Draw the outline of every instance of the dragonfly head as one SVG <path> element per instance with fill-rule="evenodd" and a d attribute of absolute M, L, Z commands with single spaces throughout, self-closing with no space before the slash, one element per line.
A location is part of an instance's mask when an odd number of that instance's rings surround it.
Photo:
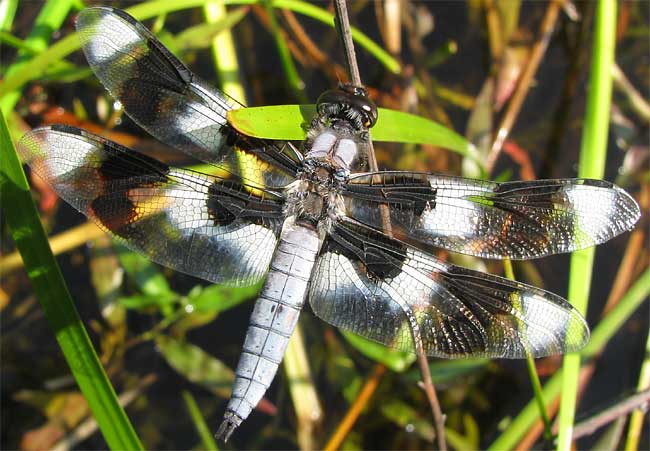
<path fill-rule="evenodd" d="M 378 117 L 377 106 L 369 99 L 366 91 L 363 87 L 347 84 L 341 84 L 338 89 L 325 91 L 319 98 L 317 102 L 317 111 L 320 118 L 330 122 L 335 123 L 343 121 L 348 123 L 353 127 L 355 131 L 363 132 L 375 125 Z"/>

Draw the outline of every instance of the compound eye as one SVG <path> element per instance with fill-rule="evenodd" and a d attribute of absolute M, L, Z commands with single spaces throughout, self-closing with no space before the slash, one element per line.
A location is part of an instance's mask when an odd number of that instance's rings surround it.
<path fill-rule="evenodd" d="M 317 106 L 320 106 L 322 104 L 344 104 L 349 102 L 349 94 L 341 90 L 336 89 L 326 91 L 320 95 L 317 101 Z"/>
<path fill-rule="evenodd" d="M 358 97 L 354 100 L 357 100 L 356 105 L 358 108 L 364 115 L 366 119 L 364 122 L 364 126 L 369 128 L 375 125 L 378 117 L 377 107 L 371 100 L 366 97 Z"/>

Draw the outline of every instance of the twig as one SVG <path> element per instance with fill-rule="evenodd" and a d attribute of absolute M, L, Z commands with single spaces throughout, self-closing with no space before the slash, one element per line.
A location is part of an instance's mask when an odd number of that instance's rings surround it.
<path fill-rule="evenodd" d="M 349 21 L 346 2 L 345 0 L 335 0 L 334 4 L 336 12 L 335 18 L 337 30 L 341 39 L 345 54 L 346 66 L 350 75 L 350 80 L 353 85 L 361 87 L 362 83 L 360 77 Z M 369 168 L 371 172 L 378 172 L 378 166 L 370 132 L 368 132 L 367 153 Z M 390 221 L 390 214 L 387 205 L 382 204 L 380 207 L 383 231 L 392 236 L 392 227 Z"/>
<path fill-rule="evenodd" d="M 623 72 L 616 62 L 612 67 L 612 74 L 614 83 L 614 87 L 620 91 L 626 96 L 631 108 L 646 122 L 650 122 L 650 105 L 632 84 Z"/>
<path fill-rule="evenodd" d="M 514 93 L 498 129 L 496 137 L 487 159 L 486 166 L 487 172 L 490 173 L 493 168 L 500 153 L 504 142 L 509 134 L 522 106 L 529 89 L 534 76 L 545 53 L 551 38 L 552 33 L 564 0 L 554 0 L 548 7 L 540 29 L 540 35 L 538 40 L 533 47 L 529 61 L 522 73 Z"/>
<path fill-rule="evenodd" d="M 352 405 L 328 442 L 324 447 L 324 451 L 334 451 L 339 449 L 344 439 L 347 435 L 356 421 L 362 411 L 374 393 L 386 369 L 383 364 L 377 364 L 374 369 L 370 377 L 366 382 Z"/>
<path fill-rule="evenodd" d="M 296 41 L 296 43 L 301 45 L 305 52 L 307 57 L 309 58 L 323 70 L 329 74 L 333 79 L 338 80 L 347 76 L 342 66 L 336 63 L 331 62 L 331 58 L 318 47 L 305 31 L 293 12 L 289 10 L 283 9 L 282 14 L 289 29 Z"/>
<path fill-rule="evenodd" d="M 71 432 L 65 437 L 53 445 L 51 449 L 54 451 L 63 451 L 71 449 L 77 444 L 81 442 L 97 431 L 98 425 L 94 417 L 90 416 L 82 422 Z M 120 405 L 124 407 L 128 405 L 144 392 L 147 388 L 157 380 L 157 375 L 152 373 L 145 376 L 139 381 L 135 387 L 124 392 L 118 397 Z"/>
<path fill-rule="evenodd" d="M 105 232 L 92 222 L 87 222 L 51 237 L 48 239 L 54 255 L 58 255 L 82 245 L 91 240 L 105 235 Z M 16 251 L 6 256 L 0 258 L 0 277 L 5 275 L 23 266 L 23 260 L 19 253 Z"/>
<path fill-rule="evenodd" d="M 484 5 L 486 12 L 486 19 L 488 30 L 488 38 L 491 56 L 496 62 L 500 61 L 503 55 L 505 45 L 502 25 L 497 8 L 493 0 L 485 0 Z"/>
<path fill-rule="evenodd" d="M 642 408 L 650 402 L 650 389 L 635 394 L 608 408 L 588 419 L 579 423 L 573 428 L 572 440 L 591 434 L 599 428 L 620 417 L 638 408 Z"/>
<path fill-rule="evenodd" d="M 406 315 L 409 319 L 417 356 L 422 374 L 425 391 L 431 407 L 434 419 L 434 425 L 438 442 L 438 446 L 441 451 L 446 451 L 447 447 L 444 432 L 444 419 L 431 377 L 428 363 L 417 323 L 414 315 Z M 335 0 L 336 24 L 344 49 L 346 61 L 351 81 L 354 85 L 362 86 L 353 43 L 347 11 L 347 6 L 345 0 Z M 390 214 L 387 205 L 381 204 L 380 210 L 384 232 L 392 237 L 392 228 L 390 222 Z M 371 138 L 368 138 L 368 156 L 370 171 L 378 172 L 378 167 Z"/>
<path fill-rule="evenodd" d="M 632 232 L 628 241 L 623 258 L 620 264 L 604 309 L 602 315 L 605 316 L 620 300 L 632 284 L 635 276 L 634 268 L 639 259 L 640 255 L 644 248 L 643 243 L 645 239 L 645 235 L 644 230 L 639 228 Z"/>
<path fill-rule="evenodd" d="M 335 18 L 337 30 L 343 46 L 346 60 L 346 66 L 350 75 L 351 82 L 355 85 L 362 87 L 361 80 L 356 58 L 356 54 L 352 37 L 351 29 L 347 12 L 347 6 L 345 0 L 335 0 L 334 4 L 336 12 Z"/>

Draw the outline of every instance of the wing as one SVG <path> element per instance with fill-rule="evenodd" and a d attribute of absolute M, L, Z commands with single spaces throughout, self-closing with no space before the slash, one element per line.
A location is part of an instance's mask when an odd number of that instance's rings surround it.
<path fill-rule="evenodd" d="M 353 175 L 343 191 L 348 215 L 364 223 L 381 228 L 380 204 L 388 205 L 392 224 L 408 237 L 452 251 L 488 258 L 530 259 L 557 253 L 569 252 L 599 244 L 633 227 L 640 217 L 640 210 L 633 198 L 616 186 L 606 181 L 583 179 L 568 179 L 508 182 L 504 183 L 487 182 L 457 177 L 410 172 L 379 172 L 381 173 Z"/>
<path fill-rule="evenodd" d="M 334 225 L 322 248 L 312 276 L 309 295 L 311 305 L 316 315 L 330 323 L 386 345 L 414 352 L 414 346 L 410 326 L 417 326 L 427 355 L 451 358 L 464 357 L 525 358 L 527 349 L 536 357 L 575 351 L 584 346 L 589 339 L 589 331 L 584 319 L 567 301 L 551 293 L 523 284 L 445 263 L 421 251 L 350 219 L 342 219 Z"/>
<path fill-rule="evenodd" d="M 293 180 L 300 156 L 291 144 L 249 138 L 237 133 L 227 123 L 226 112 L 234 107 L 242 107 L 235 100 L 205 84 L 168 50 L 160 42 L 154 35 L 139 22 L 123 11 L 107 7 L 86 8 L 78 14 L 76 25 L 88 63 L 98 78 L 113 97 L 121 102 L 128 116 L 155 137 L 202 161 L 219 164 L 225 160 L 232 160 L 236 152 L 251 154 L 275 166 L 273 170 L 267 170 L 264 174 L 266 181 L 276 186 L 283 186 Z M 253 175 L 242 171 L 242 175 L 253 179 Z"/>
<path fill-rule="evenodd" d="M 226 172 L 222 177 L 168 166 L 159 161 L 77 128 L 65 126 L 52 126 L 33 130 L 21 139 L 18 148 L 22 160 L 55 189 L 61 197 L 104 229 L 123 241 L 126 245 L 162 265 L 217 283 L 233 285 L 251 285 L 261 279 L 267 271 L 282 225 L 284 200 L 280 194 L 248 186 Z"/>

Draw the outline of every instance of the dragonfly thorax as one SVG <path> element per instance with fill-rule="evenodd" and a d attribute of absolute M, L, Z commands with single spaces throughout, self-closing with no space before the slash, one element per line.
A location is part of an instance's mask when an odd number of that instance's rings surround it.
<path fill-rule="evenodd" d="M 353 168 L 357 166 L 361 158 L 358 143 L 360 138 L 356 136 L 346 127 L 339 127 L 335 128 L 323 126 L 322 124 L 318 124 L 311 129 L 307 140 L 305 144 L 305 165 L 315 167 L 319 166 L 324 167 L 329 167 L 333 173 L 339 177 L 347 177 Z"/>
<path fill-rule="evenodd" d="M 340 192 L 341 185 L 344 181 L 337 176 L 341 175 L 333 168 L 323 164 L 305 165 L 305 169 L 298 180 L 287 187 L 287 199 L 285 211 L 286 216 L 293 216 L 300 222 L 306 222 L 315 226 L 327 224 L 342 214 L 343 210 L 343 202 Z"/>

